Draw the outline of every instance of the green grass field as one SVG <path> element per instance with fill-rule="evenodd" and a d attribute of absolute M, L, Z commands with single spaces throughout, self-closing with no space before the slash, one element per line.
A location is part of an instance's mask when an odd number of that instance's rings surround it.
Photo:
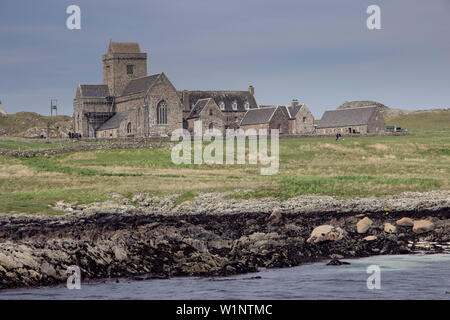
<path fill-rule="evenodd" d="M 304 194 L 317 194 L 347 197 L 395 194 L 405 191 L 424 191 L 449 188 L 450 164 L 450 112 L 427 112 L 410 114 L 387 120 L 387 123 L 408 128 L 410 135 L 400 136 L 346 138 L 338 142 L 333 138 L 280 139 L 280 167 L 277 175 L 261 176 L 259 165 L 187 165 L 177 166 L 172 163 L 169 149 L 157 148 L 97 150 L 65 153 L 46 157 L 23 158 L 0 156 L 0 212 L 9 213 L 59 214 L 50 207 L 59 199 L 68 202 L 87 203 L 106 200 L 109 194 L 115 192 L 130 197 L 134 194 L 145 192 L 154 195 L 181 194 L 177 203 L 193 199 L 199 191 L 225 191 L 242 190 L 229 196 L 239 198 L 262 197 L 270 196 L 284 199 Z M 0 141 L 0 148 L 28 150 L 36 148 L 59 147 L 51 144 Z"/>

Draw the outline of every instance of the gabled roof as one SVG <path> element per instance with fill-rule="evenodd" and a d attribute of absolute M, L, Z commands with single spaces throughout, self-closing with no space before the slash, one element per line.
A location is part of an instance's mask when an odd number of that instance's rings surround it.
<path fill-rule="evenodd" d="M 263 107 L 265 108 L 252 109 L 247 111 L 243 118 L 241 122 L 241 126 L 246 125 L 252 125 L 268 123 L 277 109 L 277 107 Z"/>
<path fill-rule="evenodd" d="M 135 93 L 144 92 L 148 90 L 157 80 L 161 75 L 162 73 L 158 74 L 156 74 L 148 76 L 137 78 L 130 81 L 124 89 L 121 95 L 123 96 L 126 95 L 130 95 Z"/>
<path fill-rule="evenodd" d="M 139 44 L 134 42 L 114 42 L 110 41 L 108 49 L 108 53 L 141 53 L 141 50 Z"/>
<path fill-rule="evenodd" d="M 207 99 L 202 99 L 198 100 L 194 107 L 191 111 L 188 118 L 198 118 L 200 114 L 204 108 L 208 103 L 208 102 L 212 100 L 211 98 L 205 98 Z"/>
<path fill-rule="evenodd" d="M 109 96 L 110 94 L 108 86 L 103 84 L 99 85 L 81 84 L 78 86 L 80 87 L 80 91 L 81 97 L 86 98 L 92 97 L 101 98 Z"/>
<path fill-rule="evenodd" d="M 360 107 L 362 108 L 341 109 L 333 110 L 329 110 L 325 112 L 320 121 L 317 128 L 323 128 L 338 127 L 360 125 L 367 125 L 370 118 L 376 110 L 376 107 Z"/>
<path fill-rule="evenodd" d="M 288 108 L 291 118 L 295 118 L 297 114 L 304 105 L 303 104 L 301 105 L 293 106 L 289 106 Z"/>
<path fill-rule="evenodd" d="M 205 91 L 198 90 L 194 91 L 187 91 L 189 98 L 189 105 L 195 105 L 197 101 L 201 99 L 212 98 L 219 107 L 222 101 L 225 105 L 224 112 L 238 111 L 245 112 L 245 103 L 248 102 L 250 109 L 258 108 L 258 105 L 253 95 L 248 91 L 221 91 L 209 90 Z M 235 100 L 237 103 L 237 110 L 233 110 L 232 105 Z"/>
<path fill-rule="evenodd" d="M 285 106 L 279 106 L 279 107 L 285 116 L 289 119 L 291 119 L 291 115 L 290 112 L 289 107 Z"/>
<path fill-rule="evenodd" d="M 125 120 L 126 120 L 128 116 L 131 112 L 133 110 L 129 110 L 127 111 L 119 112 L 114 115 L 108 120 L 100 126 L 97 130 L 103 130 L 119 128 L 120 124 Z"/>

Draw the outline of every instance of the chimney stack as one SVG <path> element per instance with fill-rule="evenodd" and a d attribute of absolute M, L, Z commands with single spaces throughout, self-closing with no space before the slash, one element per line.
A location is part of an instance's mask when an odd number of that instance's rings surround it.
<path fill-rule="evenodd" d="M 254 96 L 254 88 L 251 84 L 248 89 L 248 90 L 252 96 L 253 94 Z"/>
<path fill-rule="evenodd" d="M 291 103 L 291 106 L 294 107 L 299 105 L 298 99 L 293 99 Z"/>

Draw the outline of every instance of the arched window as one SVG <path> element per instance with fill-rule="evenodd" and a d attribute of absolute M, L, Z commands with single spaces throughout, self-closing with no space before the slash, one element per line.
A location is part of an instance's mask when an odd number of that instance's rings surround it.
<path fill-rule="evenodd" d="M 214 127 L 213 123 L 210 123 L 208 127 L 209 131 L 212 132 L 214 128 Z"/>
<path fill-rule="evenodd" d="M 225 104 L 222 100 L 221 102 L 220 100 L 219 105 L 220 110 L 224 111 L 225 109 Z"/>
<path fill-rule="evenodd" d="M 167 104 L 165 100 L 163 100 L 159 102 L 157 108 L 157 123 L 160 124 L 167 124 Z"/>
<path fill-rule="evenodd" d="M 131 133 L 132 131 L 132 125 L 130 121 L 127 125 L 127 133 Z"/>

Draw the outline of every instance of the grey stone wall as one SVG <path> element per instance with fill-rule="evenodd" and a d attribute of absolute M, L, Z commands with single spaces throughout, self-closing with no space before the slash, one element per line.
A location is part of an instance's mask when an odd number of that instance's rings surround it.
<path fill-rule="evenodd" d="M 303 106 L 298 112 L 295 118 L 293 121 L 292 130 L 291 128 L 290 134 L 308 134 L 313 132 L 314 128 L 314 118 L 310 110 L 305 106 Z"/>
<path fill-rule="evenodd" d="M 108 85 L 111 95 L 117 96 L 121 94 L 123 90 L 130 80 L 137 78 L 142 77 L 147 75 L 147 53 L 137 53 L 121 54 L 115 53 L 113 54 L 106 54 L 102 56 L 103 66 L 103 82 Z M 127 74 L 127 65 L 133 65 L 133 74 Z"/>

